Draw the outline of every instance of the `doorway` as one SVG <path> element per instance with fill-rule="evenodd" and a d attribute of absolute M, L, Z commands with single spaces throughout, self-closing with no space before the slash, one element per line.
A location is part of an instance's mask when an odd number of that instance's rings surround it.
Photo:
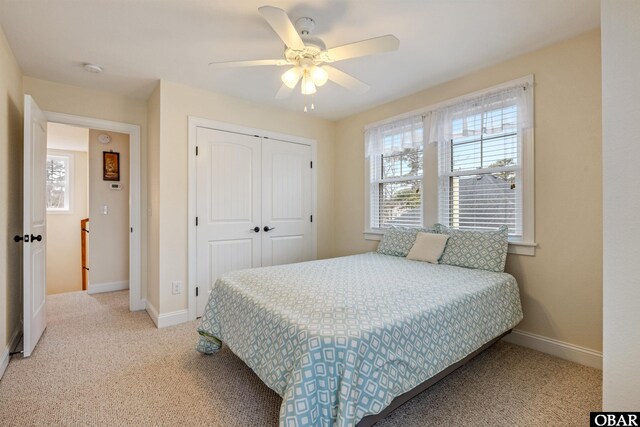
<path fill-rule="evenodd" d="M 130 311 L 145 310 L 146 302 L 142 295 L 141 274 L 141 240 L 142 236 L 141 221 L 141 174 L 141 139 L 139 126 L 124 123 L 45 111 L 43 113 L 48 123 L 53 123 L 91 129 L 96 132 L 108 134 L 119 133 L 128 137 L 129 147 L 129 162 L 125 169 L 128 175 L 128 199 L 126 204 L 127 208 L 128 236 L 128 271 L 129 305 Z M 112 284 L 102 288 L 104 291 L 123 284 Z M 96 173 L 102 176 L 103 168 L 101 163 Z M 102 162 L 102 151 L 109 151 L 109 148 L 103 148 L 98 154 Z M 120 171 L 122 184 L 124 173 L 121 166 Z M 107 215 L 109 215 L 109 208 L 107 203 Z M 89 273 L 89 287 L 91 287 L 91 282 Z M 91 230 L 91 221 L 89 221 L 89 230 Z M 109 146 L 110 142 L 102 145 Z M 120 191 L 115 189 L 107 191 Z M 88 250 L 91 251 L 91 243 Z M 104 207 L 104 204 L 97 207 Z"/>
<path fill-rule="evenodd" d="M 129 134 L 49 122 L 47 126 L 46 199 L 47 208 L 46 257 L 47 295 L 78 291 L 86 291 L 91 294 L 129 289 L 129 169 L 130 147 Z"/>
<path fill-rule="evenodd" d="M 14 242 L 23 242 L 22 270 L 23 276 L 23 356 L 29 357 L 47 326 L 46 287 L 47 199 L 47 129 L 49 122 L 89 128 L 98 131 L 107 131 L 120 132 L 128 135 L 130 144 L 129 213 L 129 307 L 131 311 L 145 309 L 145 301 L 141 299 L 140 278 L 141 274 L 140 255 L 141 242 L 140 195 L 140 126 L 56 113 L 43 112 L 32 97 L 26 93 L 24 98 L 23 193 L 23 234 L 14 236 Z M 51 207 L 66 208 L 72 201 L 71 197 L 65 198 L 63 186 L 70 182 L 71 171 L 67 170 L 59 176 L 59 188 L 51 194 Z M 116 168 L 112 157 L 110 165 L 103 156 L 104 177 L 109 178 L 119 170 L 119 164 Z M 58 158 L 58 164 L 49 166 L 60 170 L 66 160 Z"/>

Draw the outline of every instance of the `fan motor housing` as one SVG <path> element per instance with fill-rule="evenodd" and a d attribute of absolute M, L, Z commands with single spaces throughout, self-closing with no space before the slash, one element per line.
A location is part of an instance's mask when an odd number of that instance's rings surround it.
<path fill-rule="evenodd" d="M 315 23 L 312 18 L 302 17 L 295 21 L 295 27 L 305 45 L 304 49 L 300 50 L 296 50 L 285 46 L 285 58 L 290 62 L 299 64 L 302 59 L 306 59 L 310 60 L 315 64 L 322 62 L 318 57 L 320 53 L 326 50 L 326 46 L 322 39 L 310 35 L 311 31 L 315 28 Z"/>

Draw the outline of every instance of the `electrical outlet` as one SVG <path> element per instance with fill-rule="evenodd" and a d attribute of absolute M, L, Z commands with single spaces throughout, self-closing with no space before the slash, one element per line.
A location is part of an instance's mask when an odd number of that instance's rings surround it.
<path fill-rule="evenodd" d="M 182 293 L 183 283 L 180 281 L 173 281 L 172 284 L 172 294 L 174 295 L 178 295 Z"/>

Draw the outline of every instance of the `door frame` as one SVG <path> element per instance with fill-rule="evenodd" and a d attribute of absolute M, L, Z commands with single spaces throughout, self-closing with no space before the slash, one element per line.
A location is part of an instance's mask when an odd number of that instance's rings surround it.
<path fill-rule="evenodd" d="M 196 162 L 197 128 L 199 127 L 222 131 L 278 140 L 298 144 L 311 146 L 311 160 L 313 164 L 311 171 L 311 184 L 312 188 L 311 203 L 311 210 L 313 217 L 317 219 L 317 140 L 254 128 L 226 123 L 198 117 L 188 116 L 188 225 L 188 252 L 187 256 L 188 262 L 187 286 L 188 292 L 188 320 L 196 320 L 196 297 L 195 293 L 197 273 L 196 254 L 197 241 L 196 237 L 197 229 L 195 224 L 197 195 L 196 188 Z M 317 259 L 317 220 L 313 220 L 311 233 L 312 247 L 312 259 Z"/>
<path fill-rule="evenodd" d="M 142 236 L 141 221 L 141 138 L 140 126 L 136 125 L 87 117 L 47 111 L 43 111 L 48 122 L 70 125 L 105 131 L 117 132 L 129 135 L 130 144 L 129 205 L 129 222 L 130 226 L 129 241 L 129 307 L 130 311 L 144 310 L 146 306 L 146 301 L 141 294 L 141 240 Z"/>

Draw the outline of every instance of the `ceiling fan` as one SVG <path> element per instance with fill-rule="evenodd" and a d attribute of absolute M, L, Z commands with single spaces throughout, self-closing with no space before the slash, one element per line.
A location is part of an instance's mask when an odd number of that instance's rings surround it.
<path fill-rule="evenodd" d="M 355 92 L 360 93 L 366 92 L 370 86 L 358 79 L 328 64 L 339 61 L 359 57 L 396 50 L 399 46 L 399 41 L 394 35 L 386 35 L 327 49 L 325 43 L 319 38 L 310 35 L 315 25 L 313 19 L 306 17 L 298 19 L 294 25 L 284 10 L 271 6 L 263 6 L 258 9 L 263 17 L 285 44 L 284 59 L 267 59 L 243 61 L 213 62 L 209 66 L 219 67 L 274 66 L 291 66 L 281 77 L 283 83 L 276 95 L 277 99 L 287 98 L 301 80 L 301 94 L 306 95 L 314 94 L 319 86 L 323 86 L 328 80 Z"/>

